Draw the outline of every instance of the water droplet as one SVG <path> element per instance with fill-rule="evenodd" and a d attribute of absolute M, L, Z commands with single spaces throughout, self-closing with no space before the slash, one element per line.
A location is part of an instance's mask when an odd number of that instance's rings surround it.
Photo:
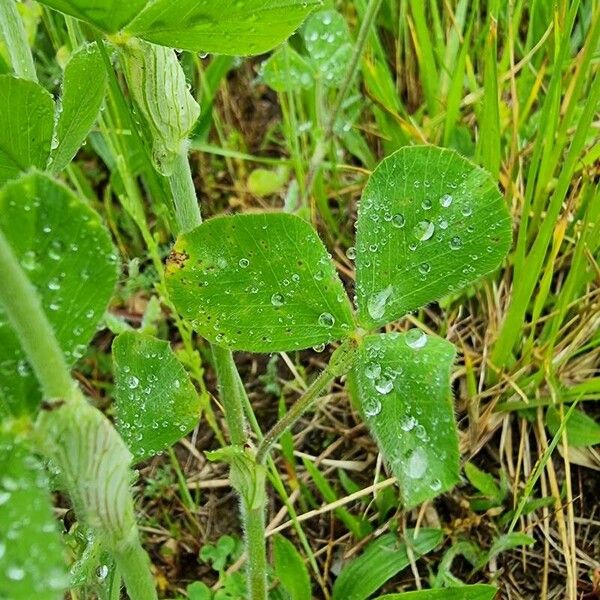
<path fill-rule="evenodd" d="M 368 299 L 367 306 L 368 311 L 371 318 L 377 321 L 383 317 L 385 312 L 386 304 L 393 291 L 393 287 L 390 285 L 382 290 L 374 294 Z"/>
<path fill-rule="evenodd" d="M 249 264 L 249 260 L 245 258 L 241 258 L 239 261 L 239 266 L 244 269 L 248 267 L 250 263 Z"/>
<path fill-rule="evenodd" d="M 325 348 L 325 344 L 323 343 L 313 346 L 313 350 L 318 353 L 319 353 L 323 352 Z"/>
<path fill-rule="evenodd" d="M 427 241 L 433 236 L 435 228 L 434 224 L 431 221 L 424 220 L 417 223 L 413 229 L 413 233 L 417 240 L 422 241 Z"/>
<path fill-rule="evenodd" d="M 425 346 L 427 342 L 427 338 L 426 334 L 419 329 L 410 329 L 406 334 L 406 343 L 410 348 L 415 349 L 419 349 Z"/>
<path fill-rule="evenodd" d="M 60 289 L 61 285 L 59 281 L 55 278 L 52 278 L 48 283 L 48 288 L 51 290 L 55 291 Z"/>
<path fill-rule="evenodd" d="M 462 246 L 462 240 L 459 236 L 455 236 L 453 237 L 452 237 L 449 244 L 451 249 L 456 250 L 460 249 Z"/>
<path fill-rule="evenodd" d="M 134 376 L 130 376 L 127 381 L 127 384 L 130 389 L 135 389 L 137 388 L 139 384 L 139 380 L 138 378 Z"/>
<path fill-rule="evenodd" d="M 425 452 L 422 448 L 416 448 L 408 459 L 407 468 L 409 477 L 416 479 L 420 479 L 425 474 L 428 464 L 427 456 Z"/>
<path fill-rule="evenodd" d="M 437 492 L 441 490 L 442 486 L 442 482 L 438 479 L 433 479 L 430 484 L 430 489 L 431 487 L 432 491 Z"/>
<path fill-rule="evenodd" d="M 419 265 L 419 272 L 423 275 L 425 275 L 429 273 L 431 269 L 431 267 L 429 263 L 421 263 L 423 264 Z"/>
<path fill-rule="evenodd" d="M 96 573 L 96 575 L 98 579 L 98 580 L 103 581 L 107 576 L 109 572 L 108 566 L 106 565 L 101 565 L 97 568 Z"/>
<path fill-rule="evenodd" d="M 284 296 L 280 293 L 274 293 L 271 297 L 271 304 L 276 307 L 280 307 L 283 306 L 284 302 Z"/>
<path fill-rule="evenodd" d="M 415 418 L 410 415 L 403 415 L 400 420 L 400 427 L 403 431 L 408 432 L 412 430 L 416 426 L 417 422 Z"/>
<path fill-rule="evenodd" d="M 378 363 L 373 363 L 366 366 L 364 373 L 367 378 L 373 380 L 379 377 L 381 373 L 381 367 Z"/>
<path fill-rule="evenodd" d="M 369 398 L 364 404 L 364 412 L 366 417 L 373 417 L 378 415 L 381 411 L 382 405 L 380 400 L 376 398 Z"/>
<path fill-rule="evenodd" d="M 432 208 L 432 204 L 431 200 L 427 199 L 424 199 L 421 205 L 424 210 L 429 210 Z"/>
<path fill-rule="evenodd" d="M 25 571 L 23 568 L 15 566 L 9 566 L 6 571 L 6 574 L 8 578 L 14 581 L 22 581 L 25 576 Z"/>
<path fill-rule="evenodd" d="M 35 269 L 37 265 L 35 252 L 31 251 L 26 251 L 23 255 L 21 259 L 21 264 L 25 270 L 31 271 Z"/>
<path fill-rule="evenodd" d="M 405 218 L 403 214 L 397 213 L 399 214 L 397 214 L 393 216 L 391 221 L 393 226 L 397 228 L 403 228 L 406 222 Z"/>
<path fill-rule="evenodd" d="M 441 206 L 445 208 L 449 207 L 453 202 L 453 198 L 450 194 L 446 194 L 441 197 L 439 201 Z"/>
<path fill-rule="evenodd" d="M 318 323 L 322 326 L 327 328 L 331 328 L 334 326 L 335 322 L 335 318 L 330 313 L 326 312 L 322 313 L 321 313 L 318 319 Z"/>
<path fill-rule="evenodd" d="M 472 207 L 469 205 L 464 205 L 462 208 L 461 212 L 464 217 L 468 217 L 472 215 Z"/>
<path fill-rule="evenodd" d="M 346 256 L 351 260 L 355 260 L 356 256 L 356 248 L 353 246 L 352 246 L 348 248 L 346 252 Z"/>
<path fill-rule="evenodd" d="M 393 388 L 393 381 L 389 379 L 383 378 L 375 382 L 375 388 L 380 394 L 385 395 L 389 394 Z"/>

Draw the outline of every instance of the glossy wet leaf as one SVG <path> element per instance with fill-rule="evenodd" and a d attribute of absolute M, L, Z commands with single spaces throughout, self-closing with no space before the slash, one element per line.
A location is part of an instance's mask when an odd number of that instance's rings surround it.
<path fill-rule="evenodd" d="M 147 4 L 148 0 L 52 0 L 39 0 L 44 4 L 59 11 L 94 25 L 106 33 L 112 33 L 116 32 L 133 19 Z"/>
<path fill-rule="evenodd" d="M 380 596 L 377 600 L 494 600 L 498 591 L 495 587 L 489 585 L 479 584 L 460 586 L 459 587 L 431 589 Z"/>
<path fill-rule="evenodd" d="M 511 242 L 511 222 L 506 206 L 491 176 L 453 151 L 430 147 L 405 147 L 383 160 L 371 176 L 363 194 L 359 211 L 356 246 L 357 292 L 360 320 L 367 327 L 388 323 L 428 303 L 461 289 L 498 267 L 507 252 Z"/>
<path fill-rule="evenodd" d="M 332 600 L 366 600 L 384 584 L 402 570 L 409 566 L 411 559 L 408 548 L 411 550 L 412 559 L 418 560 L 420 556 L 428 553 L 441 543 L 443 535 L 441 530 L 422 528 L 415 535 L 415 530 L 406 530 L 404 539 L 400 540 L 395 534 L 389 533 L 381 536 L 369 544 L 360 556 L 351 560 L 342 570 L 335 582 L 333 590 Z"/>
<path fill-rule="evenodd" d="M 0 80 L 0 186 L 7 181 L 15 178 L 21 173 L 32 167 L 45 169 L 50 152 L 54 125 L 54 103 L 50 94 L 35 82 L 17 78 L 10 75 L 1 75 Z"/>
<path fill-rule="evenodd" d="M 0 434 L 0 597 L 12 600 L 61 600 L 69 583 L 66 565 L 66 556 L 53 514 L 47 477 L 41 464 L 21 443 L 12 440 L 5 434 Z"/>
<path fill-rule="evenodd" d="M 323 81 L 325 85 L 332 86 L 340 85 L 344 78 L 353 52 L 353 47 L 348 26 L 343 16 L 335 10 L 324 10 L 312 14 L 307 20 L 302 30 L 302 34 L 312 67 Z"/>
<path fill-rule="evenodd" d="M 166 449 L 190 432 L 197 424 L 200 412 L 200 399 L 187 373 L 167 342 L 148 335 L 135 332 L 125 332 L 116 338 L 112 346 L 115 382 L 115 396 L 117 404 L 117 427 L 135 458 L 147 457 Z"/>
<path fill-rule="evenodd" d="M 82 145 L 97 119 L 105 95 L 107 80 L 107 73 L 98 47 L 95 43 L 84 46 L 72 55 L 65 69 L 60 105 L 61 109 L 57 123 L 55 135 L 57 146 L 53 149 L 51 167 L 54 172 L 58 172 L 67 166 Z"/>
<path fill-rule="evenodd" d="M 52 326 L 69 365 L 82 356 L 94 334 L 114 289 L 118 272 L 118 258 L 109 235 L 97 214 L 67 188 L 44 174 L 32 173 L 7 184 L 0 192 L 0 226 L 29 279 L 37 289 L 45 312 Z M 8 324 L 4 311 L 0 310 L 0 394 L 9 410 L 16 413 L 35 408 L 40 399 L 39 388 L 15 334 Z"/>
<path fill-rule="evenodd" d="M 312 600 L 310 577 L 307 568 L 300 554 L 291 541 L 280 535 L 276 535 L 273 539 L 273 553 L 274 573 L 282 586 L 289 596 L 290 600 Z"/>
<path fill-rule="evenodd" d="M 266 84 L 274 90 L 280 92 L 296 90 L 302 88 L 308 88 L 314 85 L 314 74 L 313 69 L 307 60 L 299 54 L 288 44 L 284 44 L 282 47 L 272 54 L 270 58 L 262 64 L 261 71 L 262 77 Z"/>
<path fill-rule="evenodd" d="M 218 2 L 211 0 L 155 0 L 127 27 L 129 33 L 157 44 L 199 52 L 206 52 L 230 55 L 252 55 L 268 51 L 290 36 L 312 10 L 319 4 L 319 0 L 222 0 Z"/>
<path fill-rule="evenodd" d="M 368 336 L 363 340 L 354 368 L 354 373 L 361 410 L 383 456 L 398 480 L 404 506 L 411 507 L 430 499 L 451 488 L 459 479 L 459 449 L 449 379 L 455 352 L 454 346 L 442 338 L 426 335 L 419 330 L 414 329 L 407 332 Z"/>
<path fill-rule="evenodd" d="M 179 237 L 167 265 L 167 284 L 171 298 L 178 310 L 203 337 L 216 344 L 233 349 L 255 352 L 272 352 L 307 348 L 343 338 L 352 330 L 352 316 L 349 301 L 323 244 L 312 227 L 305 221 L 293 215 L 280 213 L 268 213 L 213 218 L 189 233 Z"/>

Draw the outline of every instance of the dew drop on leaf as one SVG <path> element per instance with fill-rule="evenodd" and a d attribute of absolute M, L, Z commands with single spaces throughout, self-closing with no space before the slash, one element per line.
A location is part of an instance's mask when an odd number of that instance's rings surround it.
<path fill-rule="evenodd" d="M 346 257 L 347 255 L 348 259 L 353 260 L 356 258 L 356 248 L 353 246 L 352 246 L 348 248 L 346 252 Z"/>
<path fill-rule="evenodd" d="M 332 328 L 335 323 L 335 318 L 330 313 L 326 312 L 322 313 L 321 313 L 318 319 L 318 323 L 322 326 L 328 328 Z"/>
<path fill-rule="evenodd" d="M 391 221 L 393 226 L 397 228 L 403 228 L 405 224 L 405 216 L 399 213 L 393 216 Z"/>
<path fill-rule="evenodd" d="M 377 378 L 380 376 L 381 372 L 381 367 L 380 365 L 376 363 L 372 363 L 372 364 L 367 365 L 365 369 L 365 377 L 372 380 Z"/>
<path fill-rule="evenodd" d="M 271 304 L 276 307 L 280 307 L 283 306 L 284 302 L 284 296 L 280 293 L 274 293 L 271 297 Z"/>
<path fill-rule="evenodd" d="M 372 399 L 372 398 L 365 402 L 364 408 L 364 412 L 366 417 L 372 417 L 377 416 L 381 412 L 382 406 L 381 402 L 377 399 Z"/>
<path fill-rule="evenodd" d="M 242 268 L 247 268 L 249 265 L 249 260 L 245 258 L 241 258 L 239 261 L 239 266 Z"/>
<path fill-rule="evenodd" d="M 139 380 L 138 378 L 134 376 L 130 376 L 128 379 L 127 383 L 129 388 L 131 389 L 135 389 L 137 388 L 139 384 Z"/>
<path fill-rule="evenodd" d="M 374 294 L 369 298 L 367 308 L 372 319 L 377 320 L 381 319 L 384 315 L 387 301 L 393 292 L 393 287 L 390 285 L 384 289 Z"/>
<path fill-rule="evenodd" d="M 413 229 L 413 233 L 416 239 L 420 241 L 425 241 L 429 240 L 433 236 L 435 228 L 434 224 L 431 221 L 424 220 L 417 223 Z"/>
<path fill-rule="evenodd" d="M 406 343 L 410 348 L 414 349 L 418 349 L 422 348 L 426 345 L 427 341 L 427 337 L 425 333 L 418 329 L 413 329 L 408 331 L 406 335 Z"/>
<path fill-rule="evenodd" d="M 454 250 L 457 250 L 461 248 L 463 244 L 462 240 L 459 236 L 455 236 L 451 238 L 450 243 L 450 248 Z"/>
<path fill-rule="evenodd" d="M 416 479 L 420 479 L 426 472 L 428 464 L 427 456 L 425 452 L 422 448 L 416 448 L 409 457 L 407 467 L 409 477 Z"/>
<path fill-rule="evenodd" d="M 441 206 L 445 208 L 449 207 L 452 203 L 453 199 L 452 195 L 446 194 L 441 197 L 439 201 Z"/>
<path fill-rule="evenodd" d="M 403 431 L 408 432 L 412 430 L 417 424 L 416 420 L 413 416 L 405 414 L 401 417 L 400 422 L 400 426 Z"/>
<path fill-rule="evenodd" d="M 393 381 L 390 379 L 382 378 L 375 383 L 375 388 L 380 394 L 385 395 L 389 394 L 393 388 Z"/>

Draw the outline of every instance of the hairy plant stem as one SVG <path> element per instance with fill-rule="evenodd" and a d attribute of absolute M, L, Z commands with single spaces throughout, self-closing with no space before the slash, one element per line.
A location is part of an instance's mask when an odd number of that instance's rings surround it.
<path fill-rule="evenodd" d="M 44 313 L 40 300 L 33 286 L 24 273 L 4 234 L 0 232 L 0 303 L 4 308 L 41 386 L 45 399 L 68 401 L 75 399 L 79 393 L 70 376 L 70 372 L 58 343 L 54 332 Z"/>
<path fill-rule="evenodd" d="M 290 409 L 264 437 L 257 451 L 256 460 L 260 464 L 265 461 L 271 448 L 283 433 L 293 426 L 296 422 L 306 411 L 322 394 L 335 378 L 345 375 L 351 367 L 356 347 L 354 340 L 348 339 L 334 352 L 327 367 L 322 371 L 316 379 Z"/>
<path fill-rule="evenodd" d="M 304 190 L 303 206 L 311 193 L 316 178 L 326 155 L 328 146 L 333 136 L 336 122 L 344 101 L 354 80 L 364 48 L 374 22 L 381 6 L 383 0 L 371 0 L 368 6 L 355 43 L 353 54 L 349 63 L 342 86 L 339 90 L 332 108 L 329 114 L 322 137 L 317 142 L 309 167 Z"/>
<path fill-rule="evenodd" d="M 157 595 L 153 579 L 151 575 L 151 565 L 149 557 L 139 541 L 138 535 L 121 549 L 114 553 L 116 565 L 124 581 L 130 600 L 153 600 L 157 598 Z"/>
<path fill-rule="evenodd" d="M 33 81 L 37 81 L 37 77 L 30 47 L 29 46 L 25 29 L 22 21 L 17 9 L 17 3 L 13 0 L 0 0 L 0 33 L 5 42 L 5 46 L 10 56 L 11 63 L 16 75 L 19 77 Z"/>

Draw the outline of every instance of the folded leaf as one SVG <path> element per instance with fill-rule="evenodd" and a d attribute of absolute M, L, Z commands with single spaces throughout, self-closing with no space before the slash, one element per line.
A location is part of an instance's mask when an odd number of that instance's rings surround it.
<path fill-rule="evenodd" d="M 415 530 L 407 530 L 404 539 L 399 540 L 397 536 L 391 533 L 383 535 L 369 544 L 363 553 L 344 567 L 334 584 L 332 600 L 365 600 L 391 578 L 408 566 L 412 559 L 416 559 L 432 550 L 442 541 L 442 530 L 422 528 L 416 534 Z M 409 557 L 409 547 L 411 552 Z"/>
<path fill-rule="evenodd" d="M 47 478 L 42 465 L 22 444 L 9 438 L 5 433 L 0 436 L 0 597 L 13 600 L 59 600 L 64 597 L 64 593 L 69 583 L 66 566 L 66 556 L 53 514 Z"/>
<path fill-rule="evenodd" d="M 54 125 L 54 103 L 50 94 L 35 82 L 17 78 L 10 75 L 1 75 L 0 80 L 0 185 L 32 167 L 45 169 L 50 152 Z"/>
<path fill-rule="evenodd" d="M 281 213 L 215 217 L 178 239 L 167 265 L 167 284 L 171 298 L 178 310 L 200 334 L 213 343 L 232 349 L 256 352 L 272 352 L 307 348 L 343 338 L 350 332 L 353 322 L 350 304 L 325 247 L 312 227 L 299 217 Z"/>
<path fill-rule="evenodd" d="M 498 591 L 496 587 L 480 584 L 448 588 L 432 589 L 381 596 L 376 600 L 494 600 Z"/>
<path fill-rule="evenodd" d="M 291 35 L 309 13 L 320 4 L 319 0 L 222 0 L 180 0 L 176 2 L 169 0 L 154 0 L 127 28 L 128 33 L 157 44 L 199 52 L 206 52 L 230 55 L 251 55 L 265 52 L 275 47 Z"/>
<path fill-rule="evenodd" d="M 143 8 L 147 4 L 148 0 L 52 0 L 39 0 L 44 4 L 59 11 L 94 25 L 106 33 L 115 33 L 134 18 Z"/>
<path fill-rule="evenodd" d="M 98 47 L 95 43 L 84 46 L 72 55 L 65 69 L 61 102 L 61 109 L 56 128 L 56 141 L 57 145 L 52 152 L 51 165 L 53 172 L 58 172 L 65 168 L 73 158 L 86 138 L 97 119 L 105 95 L 107 80 L 107 73 Z"/>
<path fill-rule="evenodd" d="M 450 371 L 455 355 L 455 346 L 440 338 L 428 336 L 414 329 L 406 333 L 367 336 L 364 340 L 355 363 L 354 372 L 361 409 L 381 452 L 398 480 L 404 505 L 410 507 L 430 499 L 451 488 L 459 479 L 459 449 L 450 388 Z"/>
<path fill-rule="evenodd" d="M 112 346 L 115 382 L 115 394 L 117 405 L 117 427 L 135 458 L 144 458 L 165 450 L 192 430 L 198 422 L 200 410 L 200 400 L 188 374 L 173 352 L 168 342 L 138 332 L 126 332 L 117 337 Z"/>
<path fill-rule="evenodd" d="M 360 321 L 366 327 L 381 325 L 395 320 L 409 312 L 452 292 L 456 292 L 498 267 L 511 244 L 511 222 L 507 208 L 491 176 L 453 151 L 432 147 L 405 147 L 382 161 L 372 175 L 363 193 L 359 211 L 356 246 L 357 291 Z"/>
<path fill-rule="evenodd" d="M 0 192 L 0 227 L 32 283 L 37 289 L 44 309 L 69 364 L 73 364 L 85 351 L 106 308 L 115 286 L 118 273 L 118 258 L 109 234 L 103 226 L 99 216 L 67 188 L 44 174 L 31 173 L 5 186 Z M 40 399 L 39 387 L 16 336 L 8 323 L 4 312 L 0 308 L 0 398 L 4 399 L 10 412 L 18 413 L 35 408 Z"/>

